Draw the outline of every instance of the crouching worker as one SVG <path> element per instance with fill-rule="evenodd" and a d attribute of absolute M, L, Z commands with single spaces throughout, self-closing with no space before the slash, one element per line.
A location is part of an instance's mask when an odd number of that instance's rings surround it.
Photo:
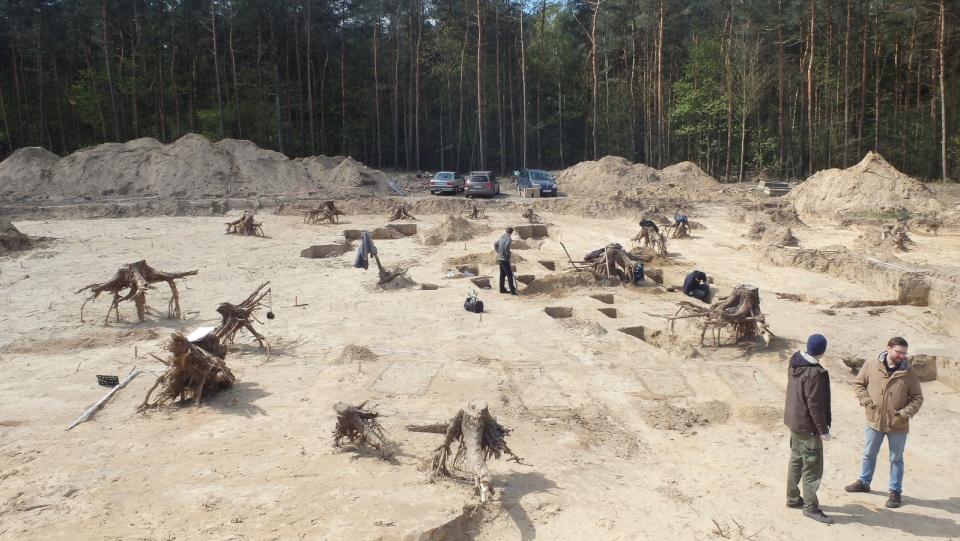
<path fill-rule="evenodd" d="M 710 287 L 707 281 L 707 277 L 705 273 L 699 270 L 695 270 L 687 275 L 683 284 L 682 290 L 685 295 L 696 298 L 706 303 L 710 292 Z"/>

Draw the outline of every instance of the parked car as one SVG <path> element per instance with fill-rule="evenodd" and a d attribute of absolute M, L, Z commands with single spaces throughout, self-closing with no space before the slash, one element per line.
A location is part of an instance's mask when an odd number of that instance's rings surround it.
<path fill-rule="evenodd" d="M 454 194 L 465 191 L 465 179 L 460 175 L 454 172 L 442 171 L 435 174 L 429 183 L 429 189 L 432 194 L 444 192 L 451 192 Z"/>
<path fill-rule="evenodd" d="M 551 196 L 556 197 L 558 194 L 558 188 L 556 183 L 552 176 L 546 171 L 534 169 L 519 171 L 516 177 L 518 191 L 522 191 L 526 188 L 539 187 L 541 196 Z"/>
<path fill-rule="evenodd" d="M 492 197 L 500 193 L 500 183 L 495 174 L 489 171 L 476 171 L 469 174 L 466 183 L 465 193 L 467 197 L 471 197 L 479 195 L 486 195 Z"/>

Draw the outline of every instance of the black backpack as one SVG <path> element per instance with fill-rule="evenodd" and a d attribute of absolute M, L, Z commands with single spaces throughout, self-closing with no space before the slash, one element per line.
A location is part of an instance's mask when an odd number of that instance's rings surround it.
<path fill-rule="evenodd" d="M 468 295 L 468 296 L 464 303 L 464 307 L 466 311 L 474 313 L 482 313 L 484 306 L 482 301 L 478 299 L 476 292 L 472 294 Z"/>

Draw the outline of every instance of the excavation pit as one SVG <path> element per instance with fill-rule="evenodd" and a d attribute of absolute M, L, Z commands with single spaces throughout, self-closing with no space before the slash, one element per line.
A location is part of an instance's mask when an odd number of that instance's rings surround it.
<path fill-rule="evenodd" d="M 534 224 L 532 225 L 521 225 L 515 227 L 515 231 L 520 238 L 525 240 L 526 239 L 548 237 L 549 233 L 547 227 L 541 224 Z"/>
<path fill-rule="evenodd" d="M 571 318 L 573 315 L 573 308 L 569 307 L 547 307 L 543 309 L 549 316 L 555 319 L 560 319 Z"/>
<path fill-rule="evenodd" d="M 315 245 L 301 251 L 301 257 L 310 258 L 320 258 L 337 257 L 346 253 L 350 248 L 344 244 L 333 244 L 331 245 Z"/>
<path fill-rule="evenodd" d="M 491 287 L 490 279 L 483 277 L 478 277 L 476 278 L 472 278 L 471 281 L 473 284 L 482 289 Z"/>
<path fill-rule="evenodd" d="M 382 227 L 376 228 L 368 232 L 373 240 L 387 240 L 394 239 L 396 234 L 397 233 L 404 234 L 392 226 L 388 227 Z M 347 240 L 360 240 L 363 232 L 363 230 L 350 229 L 344 231 L 344 235 Z M 411 225 L 416 226 L 416 224 L 400 224 L 403 225 Z"/>
<path fill-rule="evenodd" d="M 624 315 L 619 312 L 616 308 L 599 308 L 598 311 L 610 318 L 614 318 L 625 317 Z"/>
<path fill-rule="evenodd" d="M 534 275 L 515 275 L 516 281 L 521 283 L 525 285 L 530 285 L 534 281 L 535 277 Z"/>
<path fill-rule="evenodd" d="M 467 273 L 476 276 L 480 274 L 478 265 L 459 265 L 455 267 L 459 272 L 466 274 Z"/>
<path fill-rule="evenodd" d="M 556 269 L 556 265 L 554 261 L 548 261 L 542 260 L 538 262 L 547 269 L 551 271 L 555 271 Z"/>
<path fill-rule="evenodd" d="M 660 347 L 661 343 L 659 337 L 663 332 L 659 330 L 648 330 L 643 326 L 635 326 L 633 327 L 627 327 L 618 329 L 622 332 L 639 339 L 653 346 Z"/>
<path fill-rule="evenodd" d="M 591 295 L 591 299 L 592 298 L 606 304 L 614 304 L 614 295 L 610 294 L 597 294 L 595 295 Z"/>
<path fill-rule="evenodd" d="M 421 284 L 421 290 L 438 290 L 439 286 L 436 284 Z"/>
<path fill-rule="evenodd" d="M 405 236 L 411 236 L 416 234 L 418 230 L 417 224 L 392 224 L 387 227 L 400 233 Z"/>

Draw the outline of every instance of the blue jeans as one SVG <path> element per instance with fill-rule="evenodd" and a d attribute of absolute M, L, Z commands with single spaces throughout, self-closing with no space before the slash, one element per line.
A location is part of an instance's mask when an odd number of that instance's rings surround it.
<path fill-rule="evenodd" d="M 863 455 L 860 481 L 870 486 L 875 470 L 877 456 L 885 435 L 887 437 L 890 456 L 890 472 L 889 491 L 902 492 L 902 483 L 904 472 L 903 455 L 907 438 L 907 434 L 884 433 L 873 429 L 866 425 L 866 442 Z"/>

